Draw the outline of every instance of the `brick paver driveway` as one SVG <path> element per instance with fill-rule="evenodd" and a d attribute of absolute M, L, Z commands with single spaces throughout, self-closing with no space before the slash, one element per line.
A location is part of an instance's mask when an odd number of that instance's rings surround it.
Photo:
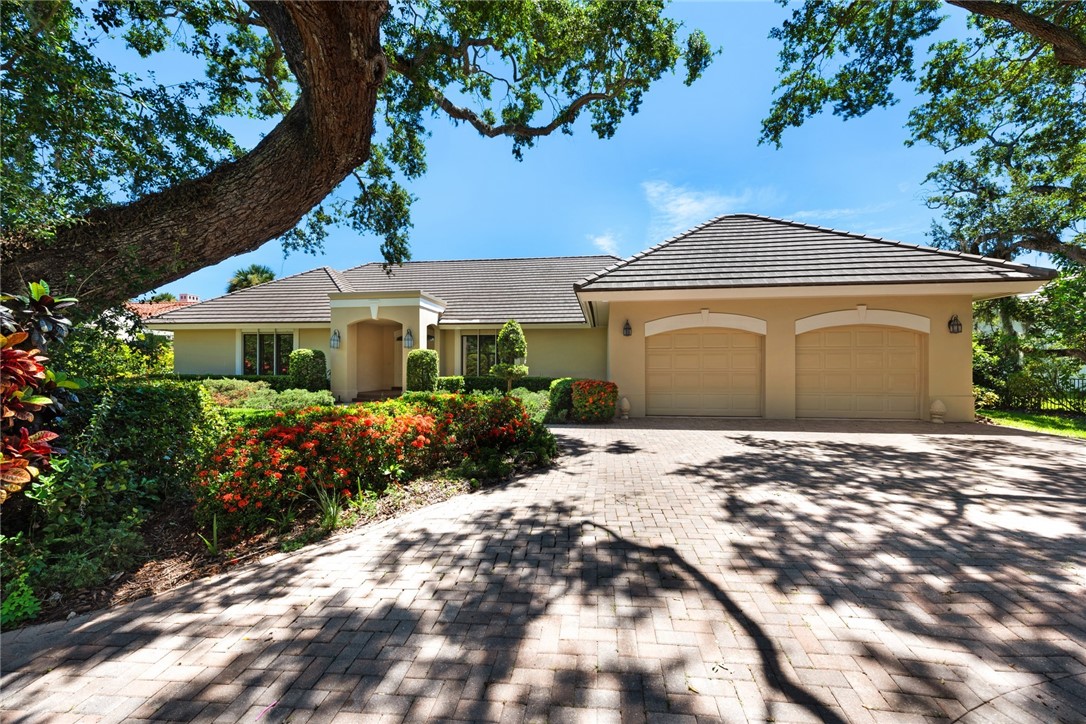
<path fill-rule="evenodd" d="M 4 721 L 136 720 L 146 718 L 209 721 L 621 720 L 716 721 L 1086 721 L 1086 495 L 1086 444 L 974 425 L 676 421 L 556 428 L 568 453 L 558 467 L 483 493 L 461 497 L 385 524 L 119 609 L 2 636 Z"/>

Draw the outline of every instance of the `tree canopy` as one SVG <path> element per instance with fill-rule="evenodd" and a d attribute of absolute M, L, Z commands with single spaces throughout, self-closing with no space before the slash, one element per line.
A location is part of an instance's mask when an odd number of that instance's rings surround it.
<path fill-rule="evenodd" d="M 279 237 L 286 249 L 317 249 L 331 223 L 383 236 L 382 255 L 388 264 L 407 260 L 411 197 L 406 185 L 426 171 L 427 125 L 442 116 L 486 136 L 508 138 L 517 157 L 548 133 L 571 132 L 576 119 L 587 113 L 596 136 L 609 138 L 626 115 L 635 113 L 652 83 L 682 63 L 688 85 L 698 78 L 714 55 L 705 36 L 665 16 L 663 0 L 631 3 L 559 0 L 482 3 L 453 0 L 409 0 L 395 3 L 205 0 L 133 0 L 125 3 L 3 0 L 1 99 L 5 136 L 1 174 L 4 284 L 42 277 L 100 307 L 121 301 Z M 205 66 L 204 76 L 177 83 L 113 64 L 103 50 L 122 48 L 145 58 L 191 55 Z M 277 122 L 253 149 L 242 148 L 223 125 L 232 116 Z"/>
<path fill-rule="evenodd" d="M 786 131 L 828 108 L 846 120 L 898 102 L 902 86 L 910 88 L 919 100 L 909 114 L 910 143 L 929 143 L 948 155 L 926 178 L 934 191 L 927 202 L 944 217 L 932 228 L 936 243 L 946 247 L 1011 259 L 1024 249 L 1053 254 L 1061 264 L 1086 264 L 1086 53 L 1086 3 L 1034 0 L 1012 3 L 983 0 L 949 0 L 949 4 L 968 10 L 968 37 L 941 39 L 925 48 L 919 46 L 946 23 L 945 5 L 924 0 L 830 2 L 807 0 L 771 35 L 781 41 L 781 77 L 770 113 L 763 122 L 762 140 L 780 145 Z"/>
<path fill-rule="evenodd" d="M 236 270 L 233 275 L 228 281 L 226 290 L 228 293 L 251 287 L 271 281 L 275 279 L 275 274 L 273 270 L 265 265 L 255 264 L 250 265 Z"/>

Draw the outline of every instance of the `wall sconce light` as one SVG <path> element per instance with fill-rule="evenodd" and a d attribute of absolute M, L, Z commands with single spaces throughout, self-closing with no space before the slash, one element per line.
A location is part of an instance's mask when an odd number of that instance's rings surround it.
<path fill-rule="evenodd" d="M 623 326 L 622 330 L 623 336 L 628 337 L 632 335 L 632 328 L 629 320 L 626 320 Z"/>
<path fill-rule="evenodd" d="M 960 334 L 963 330 L 963 326 L 957 315 L 954 313 L 948 322 L 948 329 L 951 334 Z"/>
<path fill-rule="evenodd" d="M 332 333 L 330 339 L 330 349 L 339 349 L 341 345 L 341 337 L 338 329 L 334 329 Z"/>
<path fill-rule="evenodd" d="M 414 339 L 412 331 L 409 327 L 403 335 L 403 343 L 405 348 L 409 349 L 413 348 L 414 344 Z"/>

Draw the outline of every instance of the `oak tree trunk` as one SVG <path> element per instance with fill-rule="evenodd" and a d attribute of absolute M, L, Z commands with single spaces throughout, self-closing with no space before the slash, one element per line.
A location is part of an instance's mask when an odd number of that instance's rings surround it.
<path fill-rule="evenodd" d="M 223 260 L 252 250 L 289 230 L 370 155 L 378 91 L 388 68 L 381 46 L 380 25 L 387 3 L 296 2 L 252 3 L 280 43 L 301 90 L 297 103 L 251 152 L 200 177 L 124 205 L 94 210 L 80 223 L 58 230 L 55 239 L 29 239 L 6 246 L 2 253 L 4 291 L 17 291 L 27 281 L 47 279 L 57 291 L 82 297 L 93 309 L 109 306 Z"/>

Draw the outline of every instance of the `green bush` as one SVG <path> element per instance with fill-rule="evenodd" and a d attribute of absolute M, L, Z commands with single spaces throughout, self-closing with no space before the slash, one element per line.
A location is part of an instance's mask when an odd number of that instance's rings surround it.
<path fill-rule="evenodd" d="M 160 335 L 148 333 L 137 334 L 129 339 L 120 336 L 108 326 L 102 327 L 97 324 L 82 324 L 73 328 L 62 347 L 50 355 L 58 369 L 62 369 L 71 376 L 95 382 L 103 382 L 119 378 L 130 378 L 169 374 L 173 367 L 173 341 Z"/>
<path fill-rule="evenodd" d="M 172 374 L 168 375 L 151 375 L 148 379 L 162 379 L 180 381 L 195 381 L 200 382 L 208 380 L 236 380 L 254 382 L 264 382 L 274 391 L 279 392 L 291 388 L 291 381 L 288 375 L 226 375 L 204 374 Z"/>
<path fill-rule="evenodd" d="M 225 409 L 240 408 L 255 410 L 282 410 L 334 404 L 334 398 L 330 391 L 322 390 L 313 392 L 302 389 L 287 389 L 277 392 L 271 389 L 265 381 L 252 381 L 232 379 L 205 380 L 201 383 L 211 396 L 213 402 Z"/>
<path fill-rule="evenodd" d="M 311 391 L 327 390 L 328 384 L 327 368 L 324 352 L 317 350 L 300 348 L 292 351 L 289 357 L 289 371 L 290 387 L 296 389 L 303 389 Z"/>
<path fill-rule="evenodd" d="M 465 383 L 465 378 L 462 376 L 448 376 L 446 377 L 439 377 L 437 381 L 437 391 L 455 393 L 464 391 Z"/>
<path fill-rule="evenodd" d="M 407 379 L 406 390 L 411 391 L 436 391 L 439 374 L 438 354 L 436 350 L 426 349 L 414 349 L 408 353 L 407 362 Z"/>
<path fill-rule="evenodd" d="M 511 391 L 513 382 L 520 378 L 527 376 L 529 369 L 526 364 L 527 350 L 526 340 L 521 327 L 515 320 L 508 320 L 497 335 L 496 346 L 497 363 L 491 367 L 490 374 L 503 380 L 506 385 L 506 392 Z"/>
<path fill-rule="evenodd" d="M 550 419 L 557 421 L 565 421 L 571 417 L 573 410 L 572 387 L 575 378 L 566 377 L 553 380 L 549 387 L 549 411 Z"/>
<path fill-rule="evenodd" d="M 463 392 L 467 393 L 500 391 L 504 389 L 505 383 L 502 379 L 492 376 L 463 376 L 464 386 Z"/>
<path fill-rule="evenodd" d="M 271 405 L 268 409 L 290 410 L 314 406 L 330 406 L 335 404 L 335 399 L 331 392 L 327 390 L 312 391 L 300 389 L 288 389 L 279 393 L 275 399 L 271 401 Z"/>
<path fill-rule="evenodd" d="M 1000 397 L 996 392 L 974 384 L 973 389 L 973 395 L 976 409 L 995 409 L 999 407 L 1001 402 Z"/>
<path fill-rule="evenodd" d="M 512 390 L 510 394 L 516 398 L 520 399 L 529 415 L 530 419 L 536 424 L 543 424 L 547 416 L 549 408 L 549 394 L 545 392 L 533 392 L 523 388 L 519 387 Z"/>

